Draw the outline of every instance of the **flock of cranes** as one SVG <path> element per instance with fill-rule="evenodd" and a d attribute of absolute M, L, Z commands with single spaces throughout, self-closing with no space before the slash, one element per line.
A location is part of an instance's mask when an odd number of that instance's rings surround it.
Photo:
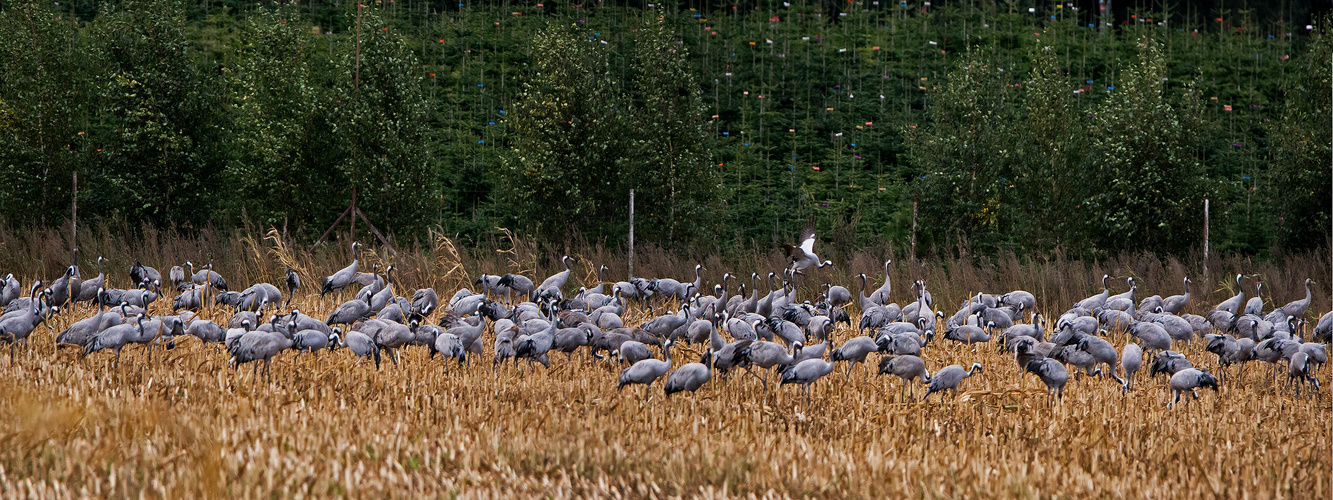
<path fill-rule="evenodd" d="M 882 286 L 867 294 L 868 276 L 857 275 L 858 294 L 842 286 L 824 283 L 814 300 L 800 300 L 795 283 L 810 269 L 833 266 L 814 255 L 814 227 L 806 226 L 800 246 L 785 246 L 792 265 L 780 275 L 768 273 L 766 295 L 757 272 L 733 291 L 730 272 L 707 293 L 700 264 L 692 281 L 635 278 L 613 283 L 603 281 L 604 266 L 598 269 L 598 283 L 565 297 L 573 259 L 563 257 L 564 269 L 539 283 L 520 274 L 482 275 L 442 304 L 433 289 L 399 290 L 392 267 L 363 269 L 359 243 L 352 243 L 352 263 L 320 281 L 320 294 L 346 298 L 324 320 L 289 307 L 302 285 L 297 273 L 288 269 L 283 286 L 261 283 L 233 292 L 224 278 L 207 265 L 197 270 L 192 262 L 170 268 L 167 284 L 175 289 L 170 315 L 151 315 L 147 309 L 164 294 L 161 273 L 137 262 L 130 268 L 131 289 L 111 288 L 100 256 L 97 277 L 83 281 L 76 263 L 50 284 L 38 280 L 25 291 L 11 274 L 0 283 L 0 342 L 10 343 L 10 356 L 54 316 L 86 302 L 96 311 L 55 335 L 58 346 L 80 349 L 85 356 L 110 349 L 113 369 L 118 369 L 121 350 L 133 344 L 149 349 L 161 343 L 170 349 L 183 336 L 224 346 L 236 368 L 248 362 L 271 377 L 271 361 L 289 349 L 301 354 L 342 348 L 379 366 L 384 356 L 397 365 L 400 351 L 416 345 L 461 365 L 490 353 L 492 367 L 509 361 L 550 365 L 554 351 L 570 357 L 583 350 L 591 357 L 624 364 L 616 388 L 642 384 L 647 400 L 650 386 L 665 377 L 665 393 L 692 392 L 741 370 L 759 379 L 767 390 L 770 374 L 776 373 L 780 384 L 799 384 L 807 400 L 810 387 L 843 363 L 848 377 L 858 363 L 877 363 L 877 373 L 899 377 L 905 398 L 915 398 L 915 384 L 926 385 L 925 397 L 946 391 L 955 394 L 964 379 L 985 372 L 981 364 L 945 366 L 931 372 L 921 354 L 935 338 L 966 344 L 990 345 L 1011 355 L 1021 371 L 1036 376 L 1048 389 L 1048 405 L 1062 398 L 1071 373 L 1114 380 L 1123 392 L 1137 388 L 1136 375 L 1147 361 L 1150 376 L 1165 373 L 1173 405 L 1186 393 L 1197 400 L 1196 388 L 1218 389 L 1220 376 L 1196 367 L 1174 346 L 1202 342 L 1223 368 L 1261 360 L 1276 370 L 1284 365 L 1297 395 L 1304 386 L 1320 387 L 1313 373 L 1326 362 L 1333 312 L 1323 315 L 1311 332 L 1314 342 L 1302 342 L 1313 281 L 1305 280 L 1305 298 L 1268 310 L 1257 292 L 1247 302 L 1242 275 L 1236 275 L 1237 294 L 1211 308 L 1204 317 L 1183 312 L 1192 299 L 1188 277 L 1180 295 L 1143 297 L 1132 277 L 1125 292 L 1112 295 L 1109 276 L 1102 276 L 1103 291 L 1080 301 L 1051 321 L 1037 311 L 1035 295 L 1023 290 L 970 296 L 952 316 L 937 310 L 923 280 L 913 281 L 911 302 L 893 304 L 888 261 Z M 624 322 L 630 303 L 675 308 L 631 327 Z M 684 343 L 704 346 L 701 359 L 673 369 L 672 347 Z M 198 315 L 205 307 L 225 307 L 234 313 L 225 327 Z M 857 333 L 836 345 L 834 331 L 840 322 Z M 1128 333 L 1133 340 L 1117 349 L 1107 338 L 1109 333 Z"/>

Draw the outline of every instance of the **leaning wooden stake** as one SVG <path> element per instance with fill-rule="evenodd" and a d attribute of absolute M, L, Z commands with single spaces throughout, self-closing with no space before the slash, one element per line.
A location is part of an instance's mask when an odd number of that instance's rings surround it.
<path fill-rule="evenodd" d="M 629 278 L 633 278 L 634 254 L 634 189 L 631 189 L 629 195 L 630 195 L 629 208 L 629 228 L 628 251 L 628 270 Z"/>

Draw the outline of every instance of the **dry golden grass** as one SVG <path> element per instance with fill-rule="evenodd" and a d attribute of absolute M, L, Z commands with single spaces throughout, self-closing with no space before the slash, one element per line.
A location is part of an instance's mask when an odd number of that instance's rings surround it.
<path fill-rule="evenodd" d="M 492 372 L 489 354 L 461 368 L 410 348 L 399 365 L 358 362 L 345 350 L 294 359 L 291 352 L 273 361 L 272 380 L 227 368 L 225 353 L 188 338 L 172 350 L 126 347 L 119 371 L 111 370 L 106 351 L 87 357 L 53 346 L 54 332 L 41 328 L 13 362 L 0 355 L 0 490 L 3 497 L 437 497 L 590 497 L 821 497 L 1328 498 L 1331 484 L 1329 367 L 1316 374 L 1326 385 L 1313 400 L 1294 398 L 1283 375 L 1274 380 L 1260 361 L 1224 378 L 1221 392 L 1201 391 L 1199 400 L 1168 411 L 1165 379 L 1139 374 L 1140 389 L 1124 397 L 1113 382 L 1095 379 L 1070 380 L 1063 402 L 1047 408 L 1043 385 L 992 346 L 971 347 L 937 339 L 923 353 L 931 373 L 948 364 L 983 363 L 985 372 L 963 382 L 958 398 L 900 401 L 898 379 L 874 376 L 874 363 L 858 366 L 847 379 L 844 365 L 813 387 L 811 404 L 802 406 L 798 388 L 771 386 L 768 392 L 742 371 L 695 394 L 665 398 L 660 380 L 645 403 L 641 388 L 615 390 L 619 368 L 581 356 L 552 355 L 552 368 L 508 364 Z M 433 284 L 445 301 L 470 275 L 534 266 L 535 248 L 498 258 L 493 251 L 459 249 L 439 235 L 434 253 L 403 250 L 394 265 L 451 274 L 448 279 L 404 273 L 405 286 Z M 939 309 L 950 310 L 968 294 L 970 285 L 1059 282 L 1058 272 L 1038 264 L 1002 263 L 960 274 L 969 265 L 928 263 L 896 271 L 897 299 L 904 303 L 909 277 L 931 278 Z M 343 265 L 345 249 L 293 257 L 287 250 L 261 251 L 236 243 L 216 266 L 240 289 L 246 277 L 278 283 L 284 266 L 325 274 Z M 1089 264 L 1077 290 L 1031 288 L 1054 315 L 1067 296 L 1084 296 L 1094 287 Z M 292 303 L 317 318 L 329 313 L 338 299 L 308 295 L 320 276 L 302 275 L 308 289 Z M 1215 358 L 1198 344 L 1183 349 L 1196 365 L 1215 369 Z M 1172 281 L 1170 263 L 1128 267 Z M 165 244 L 157 255 L 198 250 L 202 242 Z M 841 272 L 875 271 L 874 257 L 861 257 Z M 85 307 L 53 322 L 57 332 L 90 312 Z M 678 279 L 690 274 L 691 260 L 668 264 Z M 699 359 L 688 347 L 675 350 L 676 365 Z M 1279 263 L 1268 266 L 1275 281 L 1288 280 Z M 1311 311 L 1327 309 L 1326 285 Z M 721 276 L 723 265 L 706 263 L 712 281 Z M 124 267 L 117 261 L 112 280 L 123 285 Z M 225 324 L 227 313 L 207 310 L 206 316 Z M 626 322 L 642 321 L 648 314 L 634 310 Z M 574 277 L 596 276 L 581 265 Z M 154 261 L 164 271 L 174 257 Z M 1120 334 L 1110 340 L 1119 347 L 1128 340 Z M 1216 301 L 1204 296 L 1191 309 Z M 1283 303 L 1295 292 L 1279 289 Z M 839 341 L 855 333 L 842 327 Z M 153 312 L 167 313 L 164 299 Z"/>

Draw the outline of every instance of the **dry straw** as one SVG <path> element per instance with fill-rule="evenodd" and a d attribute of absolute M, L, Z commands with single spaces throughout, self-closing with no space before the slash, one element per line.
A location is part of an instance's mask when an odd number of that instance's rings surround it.
<path fill-rule="evenodd" d="M 898 379 L 873 376 L 873 362 L 847 373 L 844 365 L 815 385 L 809 407 L 790 386 L 763 392 L 758 381 L 742 372 L 711 383 L 694 396 L 665 398 L 660 381 L 645 404 L 639 391 L 616 392 L 617 367 L 586 355 L 553 355 L 551 369 L 521 364 L 491 369 L 489 354 L 459 369 L 416 348 L 378 370 L 343 351 L 274 360 L 272 381 L 228 368 L 224 352 L 191 340 L 178 340 L 175 350 L 126 348 L 119 371 L 112 371 L 105 352 L 86 357 L 53 345 L 54 333 L 41 328 L 13 362 L 0 356 L 0 493 L 5 497 L 442 497 L 673 497 L 996 498 L 1029 497 L 1110 498 L 1327 498 L 1330 487 L 1330 402 L 1327 388 L 1311 400 L 1295 398 L 1285 381 L 1258 362 L 1227 372 L 1220 392 L 1202 392 L 1200 400 L 1167 411 L 1165 379 L 1138 374 L 1141 389 L 1124 396 L 1109 380 L 1071 379 L 1062 403 L 1047 408 L 1042 384 L 992 346 L 968 346 L 937 340 L 924 350 L 929 369 L 981 362 L 986 372 L 963 382 L 958 398 L 900 401 Z M 1048 312 L 1092 291 L 1099 272 L 1138 276 L 1151 293 L 1172 294 L 1184 268 L 1175 262 L 1131 255 L 1098 267 L 1076 262 L 922 262 L 911 272 L 895 266 L 895 300 L 906 302 L 911 278 L 927 278 L 941 309 L 951 310 L 972 290 L 1034 289 Z M 215 234 L 188 239 L 160 234 L 144 244 L 108 238 L 94 242 L 114 258 L 113 281 L 123 285 L 130 254 L 163 268 L 213 247 L 215 267 L 228 276 L 255 275 L 279 284 L 282 267 L 298 269 L 307 286 L 346 263 L 343 246 L 297 258 L 274 232 L 264 253 Z M 400 249 L 405 277 L 439 284 L 442 299 L 478 272 L 526 271 L 538 280 L 554 270 L 559 255 L 537 263 L 541 250 L 510 236 L 510 251 L 461 250 L 437 234 L 429 251 Z M 1327 263 L 1314 254 L 1249 268 L 1274 284 L 1270 303 L 1294 299 L 1305 272 L 1328 284 Z M 846 285 L 852 273 L 882 274 L 882 259 L 867 255 L 846 259 L 858 266 L 827 277 Z M 304 291 L 292 304 L 321 317 L 338 303 Z M 646 273 L 692 279 L 693 262 L 681 259 L 673 269 L 647 268 Z M 1215 359 L 1198 343 L 1181 348 L 1196 364 L 1216 370 Z M 1228 294 L 1215 284 L 1202 287 L 1194 312 Z M 34 256 L 22 238 L 0 233 L 9 251 Z M 53 323 L 57 331 L 92 311 L 82 307 Z M 759 255 L 759 266 L 780 265 L 781 255 Z M 1328 293 L 1321 290 L 1312 309 L 1327 310 Z M 1238 259 L 1209 267 L 1235 270 L 1246 265 Z M 709 288 L 725 270 L 709 264 Z M 582 263 L 577 277 L 595 277 L 594 267 Z M 856 333 L 843 326 L 834 335 L 841 342 Z M 646 311 L 633 310 L 628 324 L 650 317 Z M 681 349 L 676 364 L 698 360 Z M 210 318 L 225 323 L 228 314 L 218 310 Z M 574 255 L 598 255 L 599 249 L 586 248 Z M 165 315 L 166 299 L 152 310 Z M 1329 382 L 1328 366 L 1316 375 Z M 1109 337 L 1119 347 L 1124 334 Z"/>

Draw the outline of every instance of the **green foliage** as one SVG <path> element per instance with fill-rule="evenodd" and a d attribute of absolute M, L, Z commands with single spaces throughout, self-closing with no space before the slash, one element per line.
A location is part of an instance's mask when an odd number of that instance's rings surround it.
<path fill-rule="evenodd" d="M 101 14 L 91 27 L 95 53 L 106 66 L 99 89 L 102 109 L 98 117 L 99 136 L 105 141 L 104 155 L 88 183 L 102 187 L 97 197 L 120 212 L 115 214 L 160 225 L 199 223 L 208 221 L 214 210 L 226 158 L 222 152 L 221 133 L 227 129 L 226 116 L 221 110 L 221 86 L 216 75 L 199 74 L 190 59 L 184 33 L 185 20 L 176 4 L 125 2 L 120 8 Z"/>
<path fill-rule="evenodd" d="M 235 212 L 246 210 L 246 215 L 266 226 L 284 226 L 287 219 L 308 220 L 340 210 L 345 203 L 343 196 L 331 196 L 325 190 L 329 180 L 346 177 L 333 166 L 348 155 L 348 149 L 336 134 L 331 118 L 333 110 L 331 93 L 320 87 L 311 75 L 311 51 L 315 49 L 305 39 L 303 27 L 290 21 L 286 12 L 269 11 L 247 19 L 235 69 L 231 71 L 230 112 L 234 117 L 235 159 L 227 167 L 229 199 Z"/>
<path fill-rule="evenodd" d="M 904 133 L 912 143 L 911 161 L 919 169 L 920 181 L 916 183 L 922 206 L 921 217 L 927 228 L 925 242 L 948 240 L 990 248 L 1009 246 L 1015 225 L 1015 175 L 1022 160 L 1018 130 L 1010 125 L 1021 121 L 1020 108 L 1008 103 L 1019 96 L 998 66 L 986 64 L 976 52 L 967 55 L 947 77 L 943 89 L 931 100 L 931 124 L 923 129 L 907 128 Z"/>
<path fill-rule="evenodd" d="M 576 27 L 554 26 L 538 34 L 532 42 L 533 60 L 510 126 L 513 130 L 511 154 L 506 158 L 509 175 L 505 199 L 514 200 L 521 220 L 537 233 L 556 240 L 572 231 L 597 239 L 620 235 L 627 229 L 628 190 L 635 189 L 637 223 L 647 240 L 663 242 L 690 241 L 708 234 L 716 217 L 717 174 L 704 157 L 707 134 L 699 87 L 689 69 L 686 52 L 663 22 L 650 12 L 641 19 L 626 50 L 628 76 L 623 83 L 612 73 L 613 48 Z"/>
<path fill-rule="evenodd" d="M 707 157 L 708 134 L 700 88 L 689 65 L 687 49 L 680 43 L 660 12 L 649 10 L 640 17 L 630 51 L 632 66 L 628 84 L 631 103 L 627 133 L 629 162 L 623 184 L 636 190 L 636 210 L 643 214 L 641 234 L 649 241 L 668 242 L 695 242 L 715 234 L 717 217 L 718 169 L 709 164 Z"/>
<path fill-rule="evenodd" d="M 372 10 L 367 9 L 362 20 L 360 64 L 358 71 L 355 51 L 346 51 L 341 66 L 344 73 L 335 89 L 338 99 L 333 122 L 341 134 L 341 141 L 351 152 L 339 165 L 345 184 L 334 181 L 330 194 L 345 194 L 353 187 L 359 190 L 362 210 L 382 221 L 388 230 L 419 236 L 435 221 L 435 213 L 440 203 L 436 177 L 430 168 L 423 146 L 426 136 L 427 104 L 422 95 L 420 63 L 402 36 Z"/>
<path fill-rule="evenodd" d="M 531 48 L 533 60 L 526 69 L 529 76 L 524 82 L 509 126 L 512 130 L 510 154 L 504 157 L 509 179 L 502 197 L 512 202 L 520 222 L 542 237 L 558 239 L 572 230 L 579 230 L 591 237 L 600 238 L 615 233 L 605 230 L 619 225 L 629 198 L 621 165 L 635 160 L 627 157 L 627 102 L 609 68 L 609 50 L 594 40 L 580 35 L 581 30 L 563 26 L 554 26 L 534 35 Z"/>
<path fill-rule="evenodd" d="M 1092 110 L 1088 159 L 1083 168 L 1089 180 L 1084 216 L 1097 247 L 1105 251 L 1155 249 L 1181 253 L 1195 243 L 1201 230 L 1202 193 L 1197 188 L 1200 170 L 1190 151 L 1189 114 L 1173 106 L 1166 90 L 1167 70 L 1161 46 L 1153 40 L 1141 42 L 1138 57 L 1124 69 L 1117 91 Z M 1188 87 L 1181 101 L 1187 110 L 1198 98 Z"/>
<path fill-rule="evenodd" d="M 86 57 L 80 57 L 85 42 L 73 25 L 35 3 L 22 2 L 0 12 L 0 76 L 0 126 L 0 175 L 5 179 L 0 185 L 0 213 L 8 220 L 23 223 L 60 222 L 69 211 L 71 173 L 96 152 L 89 150 L 87 130 L 88 118 L 95 103 L 89 96 L 94 84 Z"/>
<path fill-rule="evenodd" d="M 1236 11 L 1172 5 L 1170 15 L 1133 8 L 1115 11 L 1114 28 L 1088 27 L 1087 12 L 1065 8 L 1028 13 L 1021 3 L 769 4 L 651 9 L 612 3 L 550 4 L 532 10 L 516 4 L 326 3 L 223 2 L 0 2 L 0 121 L 0 216 L 22 224 L 59 225 L 68 214 L 70 174 L 79 171 L 83 218 L 114 217 L 168 227 L 230 226 L 243 221 L 285 226 L 309 240 L 327 228 L 357 190 L 360 205 L 381 228 L 409 241 L 434 225 L 471 243 L 495 237 L 497 226 L 522 227 L 557 243 L 574 234 L 618 246 L 625 236 L 627 191 L 636 189 L 639 240 L 716 251 L 788 239 L 813 215 L 831 255 L 858 245 L 903 252 L 913 234 L 912 199 L 920 199 L 919 252 L 1066 252 L 1093 257 L 1126 248 L 1181 253 L 1201 244 L 1201 197 L 1211 199 L 1213 248 L 1249 254 L 1324 245 L 1327 240 L 1327 99 L 1326 38 L 1307 35 L 1305 7 Z M 355 84 L 357 10 L 362 14 L 359 84 Z"/>
<path fill-rule="evenodd" d="M 1329 144 L 1333 144 L 1330 130 L 1333 113 L 1333 78 L 1330 73 L 1333 62 L 1333 40 L 1325 17 L 1320 24 L 1325 27 L 1309 42 L 1308 63 L 1298 73 L 1295 86 L 1282 104 L 1281 118 L 1276 127 L 1272 176 L 1267 194 L 1274 200 L 1276 239 L 1281 246 L 1291 249 L 1308 249 L 1329 245 L 1331 185 Z"/>

